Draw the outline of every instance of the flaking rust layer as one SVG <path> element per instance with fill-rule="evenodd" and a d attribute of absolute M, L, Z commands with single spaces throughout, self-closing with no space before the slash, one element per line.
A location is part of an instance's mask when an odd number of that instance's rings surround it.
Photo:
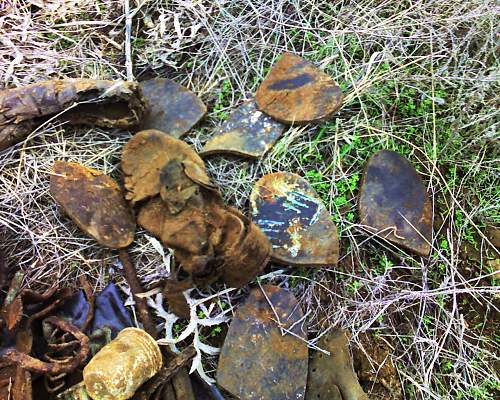
<path fill-rule="evenodd" d="M 147 104 L 147 112 L 141 124 L 141 129 L 156 129 L 166 133 L 176 138 L 180 138 L 199 122 L 203 118 L 207 111 L 206 107 L 202 101 L 192 92 L 183 86 L 169 79 L 154 79 L 140 82 L 140 87 Z"/>
<path fill-rule="evenodd" d="M 306 180 L 296 174 L 285 172 L 278 172 L 265 175 L 255 185 L 251 194 L 252 219 L 268 237 L 273 247 L 272 258 L 275 262 L 299 266 L 322 266 L 337 264 L 339 251 L 339 244 L 336 226 L 331 220 L 331 216 L 319 197 Z"/>
<path fill-rule="evenodd" d="M 227 153 L 256 158 L 262 157 L 274 144 L 281 136 L 285 128 L 285 126 L 258 110 L 254 101 L 249 101 L 240 106 L 232 113 L 227 121 L 217 130 L 215 134 L 205 145 L 201 153 L 203 155 L 208 155 L 222 153 Z"/>
<path fill-rule="evenodd" d="M 144 113 L 145 106 L 136 83 L 131 82 L 81 79 L 71 79 L 67 80 L 59 80 L 43 81 L 22 87 L 0 91 L 0 151 L 24 139 L 41 123 L 47 118 L 56 114 L 61 113 L 60 119 L 75 124 L 79 124 L 128 129 L 138 124 Z"/>
<path fill-rule="evenodd" d="M 296 55 L 285 52 L 274 66 L 269 74 L 259 87 L 256 93 L 256 100 L 258 108 L 278 121 L 289 124 L 303 124 L 327 119 L 341 107 L 343 96 L 340 87 L 325 73 L 308 61 Z"/>
<path fill-rule="evenodd" d="M 381 150 L 370 157 L 366 164 L 360 190 L 358 203 L 360 219 L 360 223 L 386 239 L 422 256 L 427 256 L 431 251 L 432 227 L 432 206 L 420 176 L 411 164 L 401 155 L 393 151 Z"/>
<path fill-rule="evenodd" d="M 252 400 L 283 400 L 304 399 L 307 376 L 308 354 L 306 335 L 301 328 L 300 319 L 304 316 L 293 294 L 276 286 L 266 285 L 253 289 L 243 305 L 238 308 L 229 328 L 220 356 L 217 372 L 217 383 L 239 399 Z M 293 334 L 282 334 L 279 324 Z"/>
<path fill-rule="evenodd" d="M 83 231 L 95 239 L 102 245 L 109 248 L 123 248 L 132 243 L 135 233 L 135 221 L 118 185 L 112 178 L 98 171 L 74 162 L 56 161 L 54 165 L 54 171 L 50 179 L 50 192 L 66 213 Z"/>

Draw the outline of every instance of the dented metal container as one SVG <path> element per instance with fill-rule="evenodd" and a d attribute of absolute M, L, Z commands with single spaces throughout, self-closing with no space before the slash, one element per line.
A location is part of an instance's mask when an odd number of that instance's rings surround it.
<path fill-rule="evenodd" d="M 118 336 L 95 355 L 84 369 L 83 376 L 86 389 L 93 400 L 125 400 L 131 398 L 139 387 L 158 372 L 163 364 L 161 351 L 155 340 L 143 330 L 135 328 L 126 328 L 120 332 Z"/>

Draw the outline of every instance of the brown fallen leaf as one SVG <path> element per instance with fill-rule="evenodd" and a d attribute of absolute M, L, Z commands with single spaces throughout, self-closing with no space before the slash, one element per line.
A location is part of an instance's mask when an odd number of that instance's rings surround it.
<path fill-rule="evenodd" d="M 137 125 L 144 114 L 145 104 L 141 96 L 137 83 L 118 81 L 77 79 L 73 80 L 59 80 L 43 81 L 22 87 L 0 91 L 0 151 L 22 140 L 27 136 L 41 123 L 49 117 L 62 112 L 61 119 L 76 124 L 95 125 L 105 127 L 128 128 Z"/>
<path fill-rule="evenodd" d="M 131 212 L 123 197 L 119 186 L 113 179 L 103 173 L 74 162 L 56 161 L 54 165 L 54 173 L 51 177 L 50 184 L 50 190 L 52 195 L 72 220 L 86 233 L 95 239 L 102 245 L 109 248 L 124 248 L 133 242 L 135 231 L 135 222 Z"/>

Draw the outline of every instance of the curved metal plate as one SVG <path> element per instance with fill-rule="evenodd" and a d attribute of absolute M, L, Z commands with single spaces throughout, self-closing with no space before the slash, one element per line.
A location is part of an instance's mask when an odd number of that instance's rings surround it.
<path fill-rule="evenodd" d="M 201 154 L 208 155 L 218 153 L 227 153 L 240 155 L 257 158 L 261 157 L 270 149 L 283 133 L 285 126 L 258 110 L 254 101 L 250 101 L 243 104 L 232 113 L 227 121 L 222 125 L 211 139 L 206 144 L 203 149 Z"/>
<path fill-rule="evenodd" d="M 273 67 L 269 74 L 257 90 L 256 97 L 258 108 L 278 121 L 291 124 L 302 124 L 327 119 L 340 108 L 343 98 L 340 88 L 329 76 L 311 63 L 296 55 L 286 52 Z"/>
<path fill-rule="evenodd" d="M 382 237 L 406 248 L 422 256 L 427 256 L 430 252 L 431 248 L 430 244 L 432 236 L 432 206 L 421 179 L 414 167 L 402 156 L 394 151 L 382 150 L 372 155 L 366 165 L 360 191 L 358 207 L 360 216 L 360 223 L 371 228 Z"/>
<path fill-rule="evenodd" d="M 248 400 L 281 400 L 304 399 L 307 377 L 308 354 L 307 343 L 290 334 L 283 335 L 276 321 L 278 319 L 284 328 L 305 339 L 306 335 L 300 328 L 300 323 L 295 324 L 304 316 L 293 294 L 276 286 L 266 285 L 261 288 L 254 288 L 245 302 L 237 311 L 232 321 L 220 355 L 217 373 L 217 383 L 238 398 Z M 269 304 L 273 305 L 276 315 Z"/>
<path fill-rule="evenodd" d="M 103 246 L 111 248 L 125 248 L 133 241 L 135 232 L 135 221 L 118 185 L 112 178 L 98 171 L 73 162 L 56 161 L 54 165 L 54 173 L 50 179 L 50 191 L 52 195 L 68 215 L 83 231 L 96 240 Z"/>
<path fill-rule="evenodd" d="M 266 175 L 256 183 L 251 194 L 252 217 L 254 221 L 268 237 L 273 246 L 272 259 L 277 262 L 299 266 L 330 265 L 338 263 L 339 245 L 336 226 L 331 220 L 331 216 L 316 193 L 305 179 L 293 173 L 278 172 Z"/>
<path fill-rule="evenodd" d="M 180 138 L 185 134 L 203 118 L 207 110 L 204 104 L 193 92 L 169 79 L 153 79 L 139 83 L 144 98 L 148 105 L 147 112 L 141 124 L 142 129 L 157 129 L 170 135 L 176 138 Z"/>

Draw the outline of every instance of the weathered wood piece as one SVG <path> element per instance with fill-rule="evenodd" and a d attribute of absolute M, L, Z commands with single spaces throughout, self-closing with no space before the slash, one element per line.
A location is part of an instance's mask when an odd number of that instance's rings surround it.
<path fill-rule="evenodd" d="M 250 101 L 243 104 L 232 113 L 227 121 L 217 130 L 215 134 L 205 145 L 201 153 L 203 155 L 208 155 L 222 153 L 226 153 L 239 155 L 256 158 L 260 158 L 270 149 L 283 133 L 285 126 L 258 110 L 254 101 Z"/>
<path fill-rule="evenodd" d="M 277 262 L 297 266 L 322 266 L 336 264 L 338 260 L 339 250 L 339 244 L 336 226 L 331 220 L 331 216 L 319 197 L 306 180 L 296 174 L 285 172 L 267 174 L 256 183 L 250 196 L 253 221 L 257 224 L 270 240 L 273 246 L 272 259 Z"/>
<path fill-rule="evenodd" d="M 141 124 L 142 129 L 156 129 L 164 132 L 176 138 L 180 138 L 199 122 L 203 118 L 207 111 L 206 107 L 202 101 L 192 92 L 183 86 L 169 79 L 154 79 L 146 81 L 140 82 L 140 87 L 144 98 L 147 104 L 147 111 Z"/>
<path fill-rule="evenodd" d="M 289 53 L 284 53 L 257 90 L 256 99 L 258 108 L 278 121 L 289 124 L 304 124 L 328 119 L 339 109 L 342 103 L 343 97 L 340 87 L 325 73 L 308 61 L 296 55 Z"/>
<path fill-rule="evenodd" d="M 433 220 L 432 213 L 432 206 L 420 176 L 411 164 L 401 155 L 393 151 L 381 150 L 371 156 L 366 164 L 360 190 L 358 205 L 361 224 L 365 225 L 380 236 L 409 250 L 421 256 L 427 256 L 431 251 L 432 227 Z"/>
<path fill-rule="evenodd" d="M 25 139 L 35 128 L 49 117 L 62 112 L 60 119 L 75 124 L 93 125 L 107 127 L 127 129 L 137 125 L 143 114 L 145 105 L 138 89 L 138 84 L 131 82 L 81 79 L 59 80 L 44 81 L 22 87 L 0 91 L 0 151 Z"/>
<path fill-rule="evenodd" d="M 220 355 L 217 373 L 217 383 L 239 399 L 252 400 L 280 400 L 303 399 L 306 387 L 308 358 L 307 344 L 299 338 L 305 339 L 306 335 L 298 322 L 304 315 L 293 294 L 276 286 L 266 285 L 261 288 L 254 288 L 244 303 L 237 311 L 232 321 Z M 294 334 L 283 335 L 279 325 Z"/>
<path fill-rule="evenodd" d="M 132 213 L 125 201 L 119 186 L 112 178 L 98 171 L 73 162 L 56 161 L 54 165 L 54 172 L 50 180 L 50 192 L 66 213 L 82 230 L 105 247 L 117 249 L 126 247 L 133 242 L 135 231 L 135 223 Z"/>

